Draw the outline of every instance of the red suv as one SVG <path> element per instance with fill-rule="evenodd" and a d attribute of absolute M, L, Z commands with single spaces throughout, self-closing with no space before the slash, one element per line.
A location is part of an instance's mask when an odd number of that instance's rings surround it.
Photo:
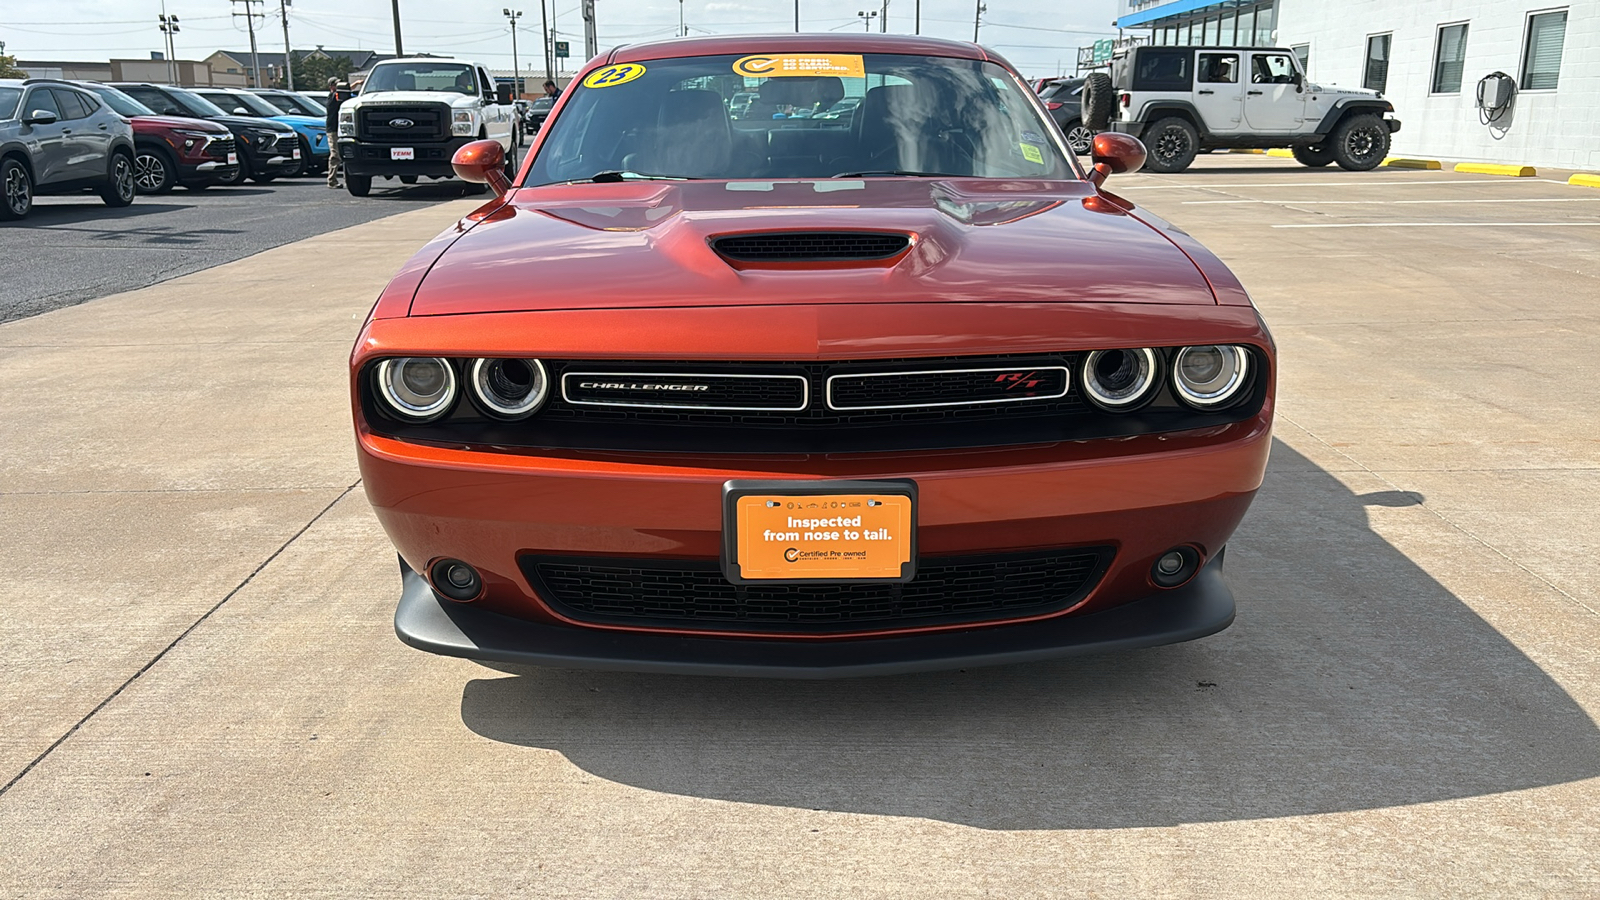
<path fill-rule="evenodd" d="M 226 127 L 203 119 L 157 115 L 148 107 L 118 89 L 100 83 L 80 82 L 80 86 L 94 93 L 114 110 L 132 121 L 136 151 L 135 166 L 135 185 L 140 194 L 158 194 L 167 192 L 177 183 L 195 191 L 233 179 L 237 172 L 238 158 L 233 135 Z"/>

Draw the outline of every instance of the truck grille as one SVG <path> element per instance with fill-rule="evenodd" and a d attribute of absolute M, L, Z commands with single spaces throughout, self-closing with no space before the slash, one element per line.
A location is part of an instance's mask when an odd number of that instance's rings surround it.
<path fill-rule="evenodd" d="M 967 557 L 923 557 L 914 580 L 906 583 L 854 583 L 806 585 L 735 585 L 727 581 L 716 561 L 589 558 L 522 556 L 518 562 L 537 595 L 563 616 L 585 623 L 783 634 L 881 630 L 955 623 L 996 622 L 1062 611 L 1079 602 L 1095 586 L 1113 555 L 1111 548 L 1095 547 L 1030 551 Z"/>
<path fill-rule="evenodd" d="M 440 141 L 449 138 L 449 107 L 438 106 L 365 106 L 359 112 L 359 132 L 362 138 L 391 142 Z"/>

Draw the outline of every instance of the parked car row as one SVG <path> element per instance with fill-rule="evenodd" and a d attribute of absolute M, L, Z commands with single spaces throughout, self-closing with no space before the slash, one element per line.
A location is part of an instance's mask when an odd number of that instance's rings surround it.
<path fill-rule="evenodd" d="M 100 83 L 44 79 L 0 80 L 0 220 L 26 217 L 36 196 L 95 191 L 111 206 L 126 206 L 138 194 L 160 194 L 180 185 L 192 190 L 326 171 L 329 149 L 323 107 L 314 98 L 282 90 L 189 89 L 146 83 Z"/>

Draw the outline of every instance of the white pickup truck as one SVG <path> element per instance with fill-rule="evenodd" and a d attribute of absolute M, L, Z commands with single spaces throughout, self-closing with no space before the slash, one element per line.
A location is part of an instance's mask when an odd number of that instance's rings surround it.
<path fill-rule="evenodd" d="M 497 140 L 505 148 L 508 170 L 513 166 L 513 146 L 517 114 L 508 91 L 498 91 L 486 68 L 475 63 L 446 58 L 430 57 L 394 59 L 378 63 L 369 73 L 360 94 L 343 103 L 339 111 L 337 146 L 349 194 L 367 196 L 374 177 L 397 178 L 410 185 L 423 178 L 441 179 L 455 177 L 450 161 L 457 147 L 484 138 Z M 484 190 L 483 185 L 469 183 L 468 190 Z"/>

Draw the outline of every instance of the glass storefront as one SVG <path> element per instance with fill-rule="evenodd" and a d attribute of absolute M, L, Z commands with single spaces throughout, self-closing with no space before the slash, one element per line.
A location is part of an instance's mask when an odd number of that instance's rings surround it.
<path fill-rule="evenodd" d="M 1157 45 L 1242 46 L 1270 46 L 1274 44 L 1275 17 L 1275 0 L 1227 0 L 1221 3 L 1136 27 L 1150 27 L 1150 42 Z"/>

